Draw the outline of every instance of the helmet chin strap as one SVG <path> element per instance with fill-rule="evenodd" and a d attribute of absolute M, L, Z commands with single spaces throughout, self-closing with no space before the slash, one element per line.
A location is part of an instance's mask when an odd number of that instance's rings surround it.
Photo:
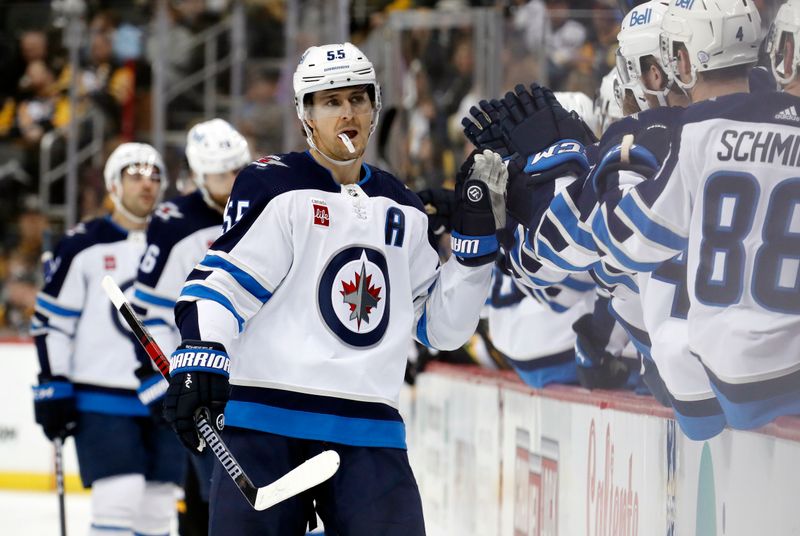
<path fill-rule="evenodd" d="M 136 224 L 146 224 L 149 220 L 151 216 L 141 217 L 135 215 L 125 207 L 120 198 L 114 193 L 109 193 L 110 197 L 115 206 L 115 210 L 120 212 L 123 216 Z"/>
<path fill-rule="evenodd" d="M 225 206 L 220 205 L 216 202 L 215 202 L 202 181 L 195 181 L 199 189 L 204 200 L 209 207 L 223 214 L 224 214 Z"/>
<path fill-rule="evenodd" d="M 326 154 L 318 148 L 313 140 L 312 132 L 305 121 L 303 121 L 303 127 L 307 135 L 306 139 L 309 146 L 313 149 L 329 162 L 335 165 L 340 166 L 347 166 L 352 164 L 357 161 L 358 158 L 356 158 L 345 160 L 338 160 L 331 157 Z"/>

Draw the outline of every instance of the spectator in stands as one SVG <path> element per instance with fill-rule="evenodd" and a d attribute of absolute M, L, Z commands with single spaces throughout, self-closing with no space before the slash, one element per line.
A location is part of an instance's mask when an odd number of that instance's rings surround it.
<path fill-rule="evenodd" d="M 3 250 L 8 252 L 0 258 L 0 281 L 4 282 L 0 295 L 0 327 L 16 334 L 26 333 L 35 302 L 36 293 L 40 283 L 41 265 L 40 260 L 43 249 L 43 239 L 47 235 L 48 223 L 46 216 L 39 210 L 36 198 L 30 197 L 23 204 L 23 211 L 18 217 L 11 233 L 4 238 Z"/>
<path fill-rule="evenodd" d="M 107 118 L 112 121 L 115 127 L 119 125 L 121 108 L 130 103 L 134 93 L 134 72 L 132 67 L 119 64 L 114 58 L 113 49 L 113 37 L 118 24 L 115 16 L 111 12 L 105 11 L 97 13 L 91 20 L 89 26 L 89 41 L 86 55 L 83 59 L 78 81 L 80 94 L 104 112 Z M 62 74 L 62 86 L 67 87 L 71 74 L 68 67 Z"/>
<path fill-rule="evenodd" d="M 21 89 L 22 95 L 18 102 L 16 113 L 16 128 L 25 145 L 32 149 L 38 149 L 38 145 L 43 135 L 52 128 L 65 125 L 68 121 L 68 104 L 60 93 L 58 88 L 53 70 L 47 63 L 41 60 L 35 60 L 28 65 L 21 83 Z"/>
<path fill-rule="evenodd" d="M 256 155 L 276 153 L 282 151 L 283 143 L 283 108 L 277 103 L 277 88 L 279 73 L 262 70 L 251 71 L 251 78 L 245 93 L 241 120 L 238 128 L 244 136 L 248 137 Z"/>

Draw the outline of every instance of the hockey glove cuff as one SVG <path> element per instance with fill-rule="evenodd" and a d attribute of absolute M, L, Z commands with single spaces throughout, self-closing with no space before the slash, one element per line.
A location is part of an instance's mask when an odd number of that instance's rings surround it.
<path fill-rule="evenodd" d="M 182 443 L 194 453 L 202 452 L 203 447 L 196 425 L 196 417 L 199 411 L 208 412 L 209 423 L 220 431 L 224 426 L 224 409 L 230 394 L 229 377 L 230 361 L 223 345 L 216 342 L 185 340 L 171 356 L 169 385 L 164 400 L 164 417 L 172 426 Z"/>
<path fill-rule="evenodd" d="M 33 387 L 35 420 L 42 428 L 49 441 L 58 438 L 65 438 L 74 433 L 77 426 L 78 414 L 74 395 L 73 384 L 63 377 L 56 376 Z"/>

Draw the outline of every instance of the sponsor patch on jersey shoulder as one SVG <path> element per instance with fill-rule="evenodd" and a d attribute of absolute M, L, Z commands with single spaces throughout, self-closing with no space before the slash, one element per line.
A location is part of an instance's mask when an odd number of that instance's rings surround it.
<path fill-rule="evenodd" d="M 313 222 L 314 225 L 324 227 L 330 227 L 330 214 L 326 202 L 321 200 L 312 199 L 311 201 Z"/>
<path fill-rule="evenodd" d="M 289 166 L 282 162 L 280 157 L 275 155 L 270 155 L 263 157 L 253 163 L 260 168 L 265 168 L 270 165 L 282 166 L 283 167 L 287 167 Z"/>
<path fill-rule="evenodd" d="M 116 259 L 114 255 L 108 255 L 104 256 L 104 269 L 107 271 L 111 271 L 116 269 Z"/>

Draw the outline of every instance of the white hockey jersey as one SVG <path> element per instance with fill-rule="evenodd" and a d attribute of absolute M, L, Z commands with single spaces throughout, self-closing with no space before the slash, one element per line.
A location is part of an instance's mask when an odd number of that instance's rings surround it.
<path fill-rule="evenodd" d="M 603 204 L 592 225 L 610 260 L 627 269 L 644 270 L 686 249 L 689 297 L 689 348 L 705 365 L 722 400 L 751 406 L 744 415 L 733 415 L 735 426 L 760 426 L 785 410 L 787 401 L 800 399 L 800 351 L 800 224 L 800 182 L 796 179 L 800 141 L 800 121 L 794 111 L 800 100 L 788 94 L 734 94 L 688 107 L 679 125 L 673 129 L 670 154 L 656 177 L 629 189 L 621 199 Z"/>
<path fill-rule="evenodd" d="M 148 415 L 147 409 L 140 403 L 135 391 L 140 385 L 134 373 L 140 364 L 135 351 L 135 340 L 101 287 L 102 278 L 109 274 L 124 292 L 130 293 L 145 243 L 143 232 L 128 232 L 106 217 L 82 223 L 73 228 L 55 249 L 53 258 L 45 265 L 45 285 L 37 297 L 31 333 L 35 341 L 40 361 L 42 377 L 64 376 L 74 383 L 76 402 L 79 410 L 124 415 Z"/>
<path fill-rule="evenodd" d="M 132 303 L 158 345 L 166 355 L 172 354 L 181 339 L 174 321 L 174 307 L 187 276 L 202 259 L 211 245 L 222 233 L 223 215 L 207 204 L 200 190 L 162 203 L 155 210 L 147 230 L 147 245 L 137 274 Z"/>
<path fill-rule="evenodd" d="M 424 345 L 446 350 L 459 347 L 473 334 L 489 289 L 492 265 L 466 267 L 453 258 L 440 267 L 438 255 L 428 241 L 427 217 L 418 198 L 391 175 L 365 164 L 361 182 L 343 187 L 306 152 L 266 157 L 240 172 L 227 207 L 227 217 L 234 224 L 217 240 L 186 281 L 175 312 L 182 338 L 222 342 L 230 354 L 231 399 L 225 410 L 226 424 L 290 436 L 366 446 L 405 447 L 404 425 L 396 407 L 404 374 L 409 338 L 412 334 Z"/>

